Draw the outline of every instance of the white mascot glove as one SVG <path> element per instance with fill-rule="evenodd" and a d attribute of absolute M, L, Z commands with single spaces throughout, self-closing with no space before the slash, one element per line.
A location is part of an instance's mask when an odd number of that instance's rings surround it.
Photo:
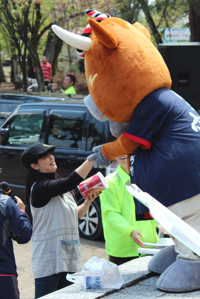
<path fill-rule="evenodd" d="M 93 164 L 93 167 L 96 168 L 104 168 L 108 167 L 111 163 L 111 161 L 106 159 L 103 155 L 101 149 L 102 145 L 101 145 L 94 147 L 92 150 L 94 153 L 88 156 L 87 159 L 87 160 L 92 161 L 90 160 L 95 160 Z"/>

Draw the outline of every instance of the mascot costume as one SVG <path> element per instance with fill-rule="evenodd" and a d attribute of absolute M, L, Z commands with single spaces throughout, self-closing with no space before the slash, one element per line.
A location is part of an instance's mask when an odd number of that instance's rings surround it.
<path fill-rule="evenodd" d="M 88 159 L 96 159 L 93 167 L 107 167 L 114 158 L 126 154 L 130 156 L 130 169 L 131 181 L 144 191 L 150 194 L 200 233 L 200 118 L 198 113 L 182 98 L 170 89 L 171 85 L 171 78 L 167 67 L 162 57 L 150 40 L 150 34 L 144 26 L 137 22 L 132 25 L 125 21 L 97 11 L 87 10 L 86 13 L 93 18 L 88 19 L 88 25 L 81 36 L 67 31 L 56 25 L 52 26 L 53 31 L 65 42 L 79 49 L 79 54 L 84 57 L 87 82 L 90 93 L 85 99 L 85 104 L 93 115 L 101 121 L 109 120 L 111 132 L 117 139 L 112 142 L 95 147 Z M 150 271 L 161 274 L 156 285 L 158 289 L 170 292 L 186 292 L 200 289 L 200 257 L 176 239 L 175 245 L 163 249 L 153 256 L 148 265 Z M 144 214 L 149 210 L 135 199 L 137 214 Z M 134 168 L 132 155 L 134 152 Z"/>

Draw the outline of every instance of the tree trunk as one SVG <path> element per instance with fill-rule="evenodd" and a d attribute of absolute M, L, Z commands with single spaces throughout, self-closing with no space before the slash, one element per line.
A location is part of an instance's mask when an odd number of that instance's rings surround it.
<path fill-rule="evenodd" d="M 2 64 L 1 55 L 1 40 L 0 43 L 0 85 L 1 83 L 1 82 L 5 82 L 5 80 L 6 82 L 5 77 Z"/>
<path fill-rule="evenodd" d="M 26 54 L 24 51 L 23 56 L 21 52 L 20 52 L 19 60 L 19 64 L 22 72 L 22 78 L 23 82 L 22 87 L 23 87 L 23 91 L 27 91 L 27 77 L 26 62 Z"/>
<path fill-rule="evenodd" d="M 160 33 L 159 33 L 152 17 L 148 6 L 145 1 L 146 0 L 139 0 L 140 3 L 142 7 L 142 9 L 144 13 L 149 26 L 154 37 L 155 41 L 157 44 L 158 45 L 159 43 L 163 43 Z"/>
<path fill-rule="evenodd" d="M 71 45 L 67 44 L 68 54 L 69 61 L 69 65 L 73 64 L 72 63 L 72 59 L 71 54 L 70 46 Z"/>
<path fill-rule="evenodd" d="M 32 61 L 30 53 L 28 56 L 28 77 L 31 78 L 35 78 L 36 77 L 33 64 Z"/>
<path fill-rule="evenodd" d="M 32 60 L 32 57 L 30 53 L 29 52 L 28 59 L 28 77 L 31 78 L 36 78 L 36 73 L 34 69 L 34 66 L 35 62 L 36 61 Z M 38 33 L 35 27 L 34 26 L 31 38 L 31 43 L 33 48 L 37 51 L 39 45 L 40 37 L 38 34 Z"/>
<path fill-rule="evenodd" d="M 189 3 L 189 16 L 190 22 L 191 38 L 191 42 L 200 42 L 200 1 L 198 0 L 190 0 Z"/>
<path fill-rule="evenodd" d="M 33 62 L 34 60 L 36 74 L 36 78 L 38 83 L 38 90 L 39 92 L 44 91 L 44 82 L 42 70 L 40 65 L 40 61 L 38 55 L 37 50 L 35 49 L 30 41 L 28 41 L 27 46 L 32 59 Z"/>
<path fill-rule="evenodd" d="M 51 63 L 52 67 L 52 75 L 53 77 L 56 73 L 58 63 L 57 59 L 62 49 L 63 43 L 63 41 L 59 38 L 51 31 L 48 35 L 46 46 L 44 53 L 44 54 L 47 58 L 48 62 Z"/>
<path fill-rule="evenodd" d="M 56 37 L 52 30 L 48 33 L 48 35 L 45 49 L 44 54 L 47 58 L 48 62 L 52 65 L 55 51 L 56 43 Z"/>
<path fill-rule="evenodd" d="M 52 71 L 53 77 L 56 73 L 56 72 L 58 64 L 58 57 L 62 49 L 63 43 L 63 41 L 59 38 L 56 37 L 56 43 L 54 55 L 52 66 Z"/>
<path fill-rule="evenodd" d="M 0 85 L 2 81 L 3 82 L 7 82 L 6 81 L 3 68 L 1 61 L 0 62 Z"/>
<path fill-rule="evenodd" d="M 15 89 L 19 89 L 20 87 L 20 80 L 18 72 L 18 61 L 17 56 L 16 54 L 12 56 L 12 68 L 13 72 L 12 76 L 13 76 L 12 78 L 15 85 Z"/>

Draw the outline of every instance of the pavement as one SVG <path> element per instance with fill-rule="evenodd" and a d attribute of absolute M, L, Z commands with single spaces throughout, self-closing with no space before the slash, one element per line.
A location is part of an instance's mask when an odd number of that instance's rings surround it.
<path fill-rule="evenodd" d="M 99 298 L 114 299 L 128 299 L 130 298 L 143 299 L 148 297 L 148 299 L 159 298 L 165 299 L 194 298 L 200 298 L 200 291 L 183 293 L 175 294 L 177 293 L 167 293 L 156 289 L 156 283 L 159 276 L 157 276 L 149 271 L 148 270 L 148 263 L 152 256 L 147 256 L 137 259 L 133 260 L 119 266 L 119 270 L 123 278 L 124 282 L 123 286 L 120 290 L 110 289 L 104 289 L 88 290 L 84 289 L 82 285 L 74 284 L 70 286 L 42 297 L 40 299 L 95 299 Z"/>
<path fill-rule="evenodd" d="M 14 241 L 13 243 L 18 275 L 18 283 L 20 294 L 20 299 L 34 299 L 34 279 L 32 271 L 31 262 L 31 252 L 32 242 L 30 241 L 26 244 L 19 244 Z M 87 240 L 80 238 L 81 254 L 81 258 L 83 265 L 87 261 L 93 256 L 99 256 L 97 257 L 108 259 L 108 257 L 105 251 L 105 244 L 103 240 L 97 241 Z M 12 299 L 11 297 L 7 299 Z M 0 298 L 1 299 L 1 293 Z"/>
<path fill-rule="evenodd" d="M 119 270 L 123 278 L 124 283 L 120 290 L 112 289 L 107 289 L 87 290 L 82 287 L 82 285 L 74 284 L 70 286 L 42 297 L 40 298 L 47 299 L 95 299 L 99 298 L 118 299 L 130 299 L 128 298 L 145 299 L 148 297 L 150 299 L 156 298 L 169 299 L 190 298 L 195 299 L 200 298 L 200 291 L 183 293 L 179 294 L 162 292 L 156 289 L 156 283 L 159 276 L 156 276 L 149 271 L 148 270 L 148 263 L 152 256 L 146 256 L 126 263 L 119 266 Z M 20 291 L 20 299 L 34 299 L 34 280 L 31 267 L 31 240 L 28 244 L 20 245 L 14 242 L 14 248 L 17 266 L 19 287 Z M 81 244 L 82 262 L 84 263 L 93 256 L 108 259 L 104 246 L 104 242 L 90 241 L 81 239 Z"/>

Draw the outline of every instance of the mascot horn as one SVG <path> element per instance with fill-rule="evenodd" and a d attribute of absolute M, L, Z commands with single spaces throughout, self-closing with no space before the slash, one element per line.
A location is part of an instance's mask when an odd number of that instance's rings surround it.
<path fill-rule="evenodd" d="M 114 142 L 101 145 L 93 149 L 93 153 L 87 159 L 96 159 L 93 167 L 107 167 L 112 159 L 126 154 L 130 155 L 130 165 L 131 182 L 139 186 L 143 191 L 147 192 L 167 207 L 196 230 L 200 232 L 200 118 L 197 112 L 182 98 L 170 89 L 171 85 L 171 78 L 167 67 L 161 55 L 151 42 L 150 34 L 144 26 L 137 22 L 132 25 L 126 21 L 89 9 L 86 14 L 96 19 L 88 18 L 88 24 L 82 37 L 75 35 L 55 25 L 52 26 L 53 31 L 65 42 L 79 49 L 80 55 L 84 55 L 86 75 L 90 95 L 85 98 L 85 103 L 92 114 L 101 121 L 109 120 L 111 131 L 117 138 Z M 151 259 L 149 265 L 149 270 L 161 274 L 156 285 L 158 289 L 171 292 L 184 292 L 200 289 L 200 258 L 178 240 L 175 238 L 175 246 L 162 250 Z M 139 201 L 135 200 L 137 214 L 143 214 L 149 211 Z M 135 158 L 131 157 L 134 152 Z"/>

